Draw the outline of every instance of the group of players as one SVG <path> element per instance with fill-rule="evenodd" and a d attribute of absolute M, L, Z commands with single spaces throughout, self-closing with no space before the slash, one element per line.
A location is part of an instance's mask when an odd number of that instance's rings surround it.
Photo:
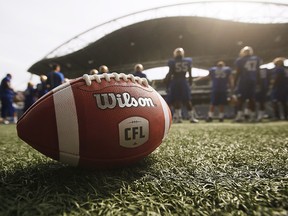
<path fill-rule="evenodd" d="M 235 122 L 241 122 L 246 121 L 255 122 L 259 122 L 263 120 L 265 109 L 265 102 L 269 96 L 273 104 L 274 112 L 274 119 L 279 120 L 283 118 L 288 121 L 288 110 L 287 106 L 288 94 L 288 69 L 284 64 L 285 58 L 279 57 L 274 59 L 275 68 L 271 71 L 266 68 L 260 68 L 262 62 L 261 57 L 254 55 L 252 47 L 246 46 L 241 49 L 238 57 L 235 62 L 235 71 L 225 65 L 224 61 L 219 61 L 216 66 L 209 69 L 209 76 L 197 78 L 193 82 L 197 82 L 202 79 L 211 79 L 212 84 L 211 99 L 210 107 L 206 121 L 209 122 L 213 121 L 215 105 L 219 107 L 219 114 L 218 118 L 220 122 L 224 122 L 224 108 L 227 103 L 228 95 L 235 105 Z M 182 110 L 183 106 L 187 108 L 191 123 L 195 123 L 200 122 L 196 117 L 191 100 L 192 70 L 192 58 L 185 57 L 183 48 L 176 48 L 174 51 L 174 58 L 168 61 L 169 71 L 165 79 L 167 87 L 167 102 L 173 109 L 173 123 L 182 123 Z M 260 103 L 256 110 L 256 102 Z M 279 105 L 281 104 L 282 116 L 280 110 Z M 186 76 L 188 72 L 188 81 Z"/>
<path fill-rule="evenodd" d="M 188 111 L 191 123 L 198 123 L 199 121 L 196 117 L 195 109 L 193 108 L 191 91 L 192 81 L 197 83 L 201 79 L 210 79 L 212 83 L 211 92 L 211 101 L 206 121 L 209 122 L 213 121 L 215 107 L 218 107 L 219 114 L 218 118 L 220 122 L 224 122 L 225 113 L 224 109 L 228 98 L 235 103 L 235 122 L 242 122 L 248 119 L 252 122 L 262 121 L 265 111 L 265 103 L 269 92 L 273 104 L 275 120 L 283 118 L 288 121 L 288 110 L 287 106 L 288 94 L 288 69 L 284 64 L 285 58 L 278 57 L 274 60 L 275 68 L 271 71 L 265 68 L 260 68 L 261 63 L 261 59 L 253 53 L 253 49 L 249 45 L 240 50 L 239 56 L 235 62 L 235 71 L 228 66 L 226 66 L 224 61 L 220 61 L 213 67 L 209 68 L 209 74 L 205 77 L 200 77 L 192 80 L 192 58 L 185 57 L 184 48 L 176 48 L 173 53 L 174 57 L 168 61 L 169 70 L 164 81 L 167 86 L 167 95 L 166 100 L 173 111 L 173 122 L 178 123 L 182 122 L 182 108 L 185 107 Z M 60 65 L 53 65 L 52 71 L 45 76 L 40 76 L 41 81 L 35 88 L 32 83 L 28 83 L 27 89 L 25 91 L 25 102 L 24 111 L 28 109 L 37 99 L 45 94 L 50 90 L 65 82 L 64 76 L 60 71 Z M 2 103 L 1 116 L 5 120 L 7 116 L 15 117 L 15 111 L 12 106 L 14 93 L 10 84 L 11 74 L 8 74 L 1 82 L 0 94 Z M 133 74 L 143 78 L 147 78 L 143 71 L 143 65 L 136 63 Z M 105 65 L 101 65 L 98 70 L 96 69 L 91 70 L 90 74 L 98 74 L 109 73 L 109 68 Z M 256 100 L 259 104 L 257 111 L 256 109 Z M 188 72 L 188 81 L 186 76 Z"/>
<path fill-rule="evenodd" d="M 51 71 L 46 75 L 40 75 L 40 83 L 37 84 L 35 88 L 34 84 L 30 82 L 29 81 L 26 89 L 24 92 L 25 99 L 24 102 L 24 106 L 23 110 L 24 112 L 39 98 L 51 90 L 64 83 L 69 81 L 69 79 L 65 78 L 63 73 L 61 71 L 61 66 L 58 64 L 54 64 L 52 67 L 52 71 Z M 105 65 L 100 65 L 99 70 L 95 69 L 90 70 L 90 75 L 97 74 L 109 73 L 109 68 Z"/>

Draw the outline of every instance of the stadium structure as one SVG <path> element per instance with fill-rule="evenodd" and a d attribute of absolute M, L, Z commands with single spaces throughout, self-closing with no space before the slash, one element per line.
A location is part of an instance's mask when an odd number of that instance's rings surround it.
<path fill-rule="evenodd" d="M 264 63 L 269 63 L 277 56 L 287 56 L 288 50 L 288 3 L 281 3 L 273 1 L 194 1 L 192 2 L 163 6 L 126 15 L 94 27 L 74 37 L 65 43 L 59 46 L 29 68 L 28 71 L 35 74 L 44 74 L 50 71 L 52 63 L 59 63 L 65 76 L 69 78 L 79 77 L 90 70 L 104 64 L 108 66 L 111 71 L 126 73 L 131 73 L 135 64 L 139 63 L 143 64 L 145 69 L 167 66 L 167 61 L 172 55 L 173 50 L 177 47 L 184 47 L 185 55 L 193 57 L 193 67 L 207 69 L 212 66 L 219 60 L 224 60 L 226 64 L 232 66 L 241 48 L 247 45 L 252 46 L 255 53 L 263 59 Z M 202 88 L 199 86 L 200 95 L 208 91 L 207 86 Z M 204 98 L 208 98 L 206 93 Z"/>

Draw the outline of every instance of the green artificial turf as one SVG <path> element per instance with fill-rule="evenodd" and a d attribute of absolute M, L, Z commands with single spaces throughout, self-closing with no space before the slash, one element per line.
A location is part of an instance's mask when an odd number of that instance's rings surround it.
<path fill-rule="evenodd" d="M 17 137 L 15 125 L 0 125 L 0 215 L 126 215 L 288 215 L 288 122 L 277 122 L 261 124 L 205 123 L 196 124 L 185 123 L 172 125 L 169 135 L 157 150 L 148 157 L 133 166 L 119 169 L 107 170 L 83 170 L 63 165 L 47 158 L 27 145 Z"/>

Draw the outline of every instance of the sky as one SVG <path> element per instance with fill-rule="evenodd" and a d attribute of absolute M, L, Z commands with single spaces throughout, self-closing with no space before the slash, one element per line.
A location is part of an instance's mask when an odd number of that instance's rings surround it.
<path fill-rule="evenodd" d="M 63 43 L 75 36 L 95 26 L 127 14 L 164 5 L 183 2 L 188 2 L 179 0 L 148 0 L 142 1 L 120 0 L 107 0 L 103 1 L 91 0 L 51 0 L 47 1 L 35 0 L 0 0 L 0 27 L 1 31 L 0 36 L 0 80 L 8 73 L 12 73 L 12 85 L 15 90 L 25 90 L 28 81 L 32 78 L 32 82 L 37 83 L 39 80 L 38 76 L 31 76 L 27 71 L 30 66 L 45 56 L 51 51 Z"/>
<path fill-rule="evenodd" d="M 12 73 L 12 85 L 15 90 L 24 90 L 31 79 L 36 84 L 39 80 L 38 76 L 29 74 L 27 71 L 30 66 L 41 59 L 57 47 L 77 35 L 95 26 L 111 20 L 131 13 L 166 5 L 185 2 L 191 2 L 191 0 L 144 0 L 140 1 L 122 0 L 107 0 L 103 1 L 97 0 L 51 0 L 47 1 L 35 0 L 0 0 L 0 80 L 8 73 Z"/>

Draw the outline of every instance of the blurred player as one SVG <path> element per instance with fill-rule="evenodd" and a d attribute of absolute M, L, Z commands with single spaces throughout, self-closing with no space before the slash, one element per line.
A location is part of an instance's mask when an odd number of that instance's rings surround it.
<path fill-rule="evenodd" d="M 191 91 L 190 86 L 192 83 L 192 76 L 191 72 L 192 66 L 192 58 L 184 58 L 184 48 L 176 48 L 174 51 L 174 58 L 168 61 L 169 71 L 166 77 L 166 82 L 169 83 L 169 91 L 167 97 L 168 103 L 174 106 L 173 122 L 178 123 L 182 122 L 182 105 L 186 106 L 190 116 L 190 123 L 196 123 L 199 121 L 194 117 L 195 115 L 192 105 L 191 98 Z M 189 76 L 189 82 L 187 82 L 186 77 L 187 72 Z"/>
<path fill-rule="evenodd" d="M 143 73 L 143 70 L 144 68 L 142 64 L 136 64 L 134 67 L 134 71 L 133 75 L 141 78 L 147 78 L 146 74 Z"/>
<path fill-rule="evenodd" d="M 219 61 L 216 66 L 210 68 L 209 71 L 209 75 L 205 77 L 201 77 L 200 79 L 197 79 L 197 81 L 205 79 L 211 79 L 212 83 L 211 100 L 208 114 L 208 118 L 206 120 L 207 122 L 211 122 L 213 121 L 213 117 L 215 106 L 219 106 L 219 121 L 223 123 L 224 117 L 224 107 L 227 103 L 227 95 L 228 85 L 232 88 L 232 83 L 231 68 L 225 65 L 224 61 Z"/>
<path fill-rule="evenodd" d="M 49 91 L 58 86 L 62 84 L 63 82 L 64 84 L 64 75 L 60 72 L 61 68 L 60 65 L 56 64 L 52 66 L 52 71 L 49 73 L 48 73 L 46 82 L 47 88 Z"/>
<path fill-rule="evenodd" d="M 35 104 L 35 102 L 37 98 L 37 92 L 32 82 L 28 82 L 27 87 L 24 92 L 25 97 L 24 104 L 23 112 L 25 112 L 34 102 Z"/>
<path fill-rule="evenodd" d="M 268 69 L 266 68 L 261 68 L 259 71 L 259 82 L 257 86 L 256 87 L 256 101 L 259 105 L 257 117 L 257 122 L 261 122 L 264 116 L 265 110 L 265 106 L 267 99 L 267 95 L 269 88 L 269 83 L 270 77 L 268 73 Z"/>
<path fill-rule="evenodd" d="M 284 66 L 284 62 L 285 58 L 279 57 L 275 59 L 274 60 L 275 68 L 273 72 L 272 96 L 273 105 L 275 118 L 276 120 L 280 120 L 281 119 L 279 107 L 279 102 L 282 106 L 284 120 L 288 120 L 288 109 L 287 105 L 288 91 L 288 68 Z"/>
<path fill-rule="evenodd" d="M 11 122 L 17 123 L 17 114 L 14 107 L 13 106 L 13 102 L 15 94 L 15 93 L 11 85 L 12 74 L 7 74 L 6 77 L 3 78 L 0 85 L 0 89 L 1 109 L 1 114 L 2 120 L 5 124 L 9 124 Z"/>
<path fill-rule="evenodd" d="M 250 46 L 246 46 L 241 49 L 239 56 L 236 61 L 236 71 L 234 84 L 236 85 L 235 91 L 237 98 L 237 102 L 236 106 L 237 112 L 235 122 L 240 122 L 244 120 L 243 115 L 243 106 L 246 101 L 248 101 L 249 117 L 251 121 L 255 121 L 255 93 L 256 87 L 258 80 L 259 70 L 261 59 L 257 56 L 253 55 L 253 50 Z"/>
<path fill-rule="evenodd" d="M 37 98 L 39 98 L 46 94 L 48 92 L 47 85 L 46 80 L 47 82 L 47 76 L 43 75 L 41 75 L 40 78 L 40 83 L 37 84 L 36 88 L 37 94 Z"/>

